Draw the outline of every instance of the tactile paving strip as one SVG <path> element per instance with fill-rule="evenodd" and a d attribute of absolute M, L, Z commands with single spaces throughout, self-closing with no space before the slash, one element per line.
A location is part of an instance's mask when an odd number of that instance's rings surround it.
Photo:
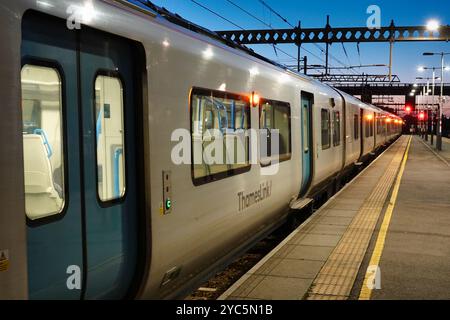
<path fill-rule="evenodd" d="M 349 296 L 371 238 L 376 225 L 397 174 L 405 152 L 408 140 L 407 138 L 403 138 L 401 144 L 387 169 L 370 195 L 363 204 L 354 218 L 348 228 L 313 282 L 307 297 L 308 300 L 326 300 L 347 299 Z"/>

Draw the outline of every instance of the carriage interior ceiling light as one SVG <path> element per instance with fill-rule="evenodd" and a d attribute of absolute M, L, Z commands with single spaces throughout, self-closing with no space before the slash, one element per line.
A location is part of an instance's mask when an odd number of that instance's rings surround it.
<path fill-rule="evenodd" d="M 366 117 L 366 118 L 368 121 L 372 121 L 373 119 L 373 115 L 372 114 L 368 114 Z"/>

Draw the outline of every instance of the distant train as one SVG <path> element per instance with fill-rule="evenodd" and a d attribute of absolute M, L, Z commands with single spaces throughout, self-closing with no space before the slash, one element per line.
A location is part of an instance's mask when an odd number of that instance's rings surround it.
<path fill-rule="evenodd" d="M 162 9 L 136 1 L 4 0 L 0 8 L 1 68 L 0 182 L 0 298 L 63 299 L 175 298 L 181 296 L 250 245 L 287 220 L 289 214 L 328 195 L 335 185 L 344 182 L 355 167 L 401 134 L 402 122 L 399 118 L 306 76 L 290 72 L 245 48 L 229 42 Z M 200 156 L 200 162 L 176 164 L 171 159 L 176 141 L 171 140 L 173 132 L 181 128 L 190 131 L 191 158 L 195 159 L 209 146 L 206 137 L 211 130 L 223 132 L 224 140 L 252 129 L 267 133 L 245 142 L 244 162 L 236 163 L 210 163 Z M 279 147 L 276 154 L 259 152 L 273 128 L 279 131 Z M 262 171 L 278 164 L 276 175 L 265 175 Z M 233 143 L 224 145 L 226 158 L 237 145 Z M 250 150 L 256 150 L 257 162 L 250 162 Z"/>

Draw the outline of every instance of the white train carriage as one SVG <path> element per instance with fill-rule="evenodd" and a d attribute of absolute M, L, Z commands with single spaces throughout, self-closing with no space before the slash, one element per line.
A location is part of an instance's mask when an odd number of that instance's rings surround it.
<path fill-rule="evenodd" d="M 317 198 L 323 190 L 340 179 L 360 161 L 400 134 L 401 124 L 398 118 L 305 76 L 289 72 L 244 48 L 228 43 L 201 28 L 187 22 L 159 8 L 120 0 L 73 1 L 69 0 L 19 0 L 2 4 L 0 11 L 0 36 L 2 40 L 0 77 L 2 102 L 0 175 L 1 179 L 0 250 L 4 271 L 0 272 L 0 298 L 63 299 L 136 298 L 173 298 L 182 295 L 255 241 L 286 221 L 291 205 Z M 208 163 L 208 157 L 234 160 L 238 146 L 235 137 L 247 134 L 243 142 L 243 162 Z M 222 156 L 207 151 L 211 145 L 210 132 L 221 132 L 220 143 L 226 147 Z M 274 129 L 278 130 L 279 148 L 268 155 L 261 150 Z M 384 116 L 380 131 L 376 131 L 376 120 Z M 259 133 L 251 140 L 251 129 Z"/>

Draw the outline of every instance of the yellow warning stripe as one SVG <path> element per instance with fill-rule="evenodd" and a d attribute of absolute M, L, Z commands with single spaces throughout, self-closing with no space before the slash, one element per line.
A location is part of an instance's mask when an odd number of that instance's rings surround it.
<path fill-rule="evenodd" d="M 402 178 L 406 164 L 407 159 L 412 138 L 412 135 L 409 140 L 396 180 L 390 200 L 386 210 L 384 218 L 380 229 L 372 256 L 370 260 L 369 266 L 378 266 L 380 261 L 384 246 L 387 233 L 390 223 L 393 211 L 394 210 Z M 359 300 L 370 300 L 372 292 L 372 288 L 368 285 L 369 279 L 373 277 L 373 273 L 366 272 L 359 297 Z"/>

